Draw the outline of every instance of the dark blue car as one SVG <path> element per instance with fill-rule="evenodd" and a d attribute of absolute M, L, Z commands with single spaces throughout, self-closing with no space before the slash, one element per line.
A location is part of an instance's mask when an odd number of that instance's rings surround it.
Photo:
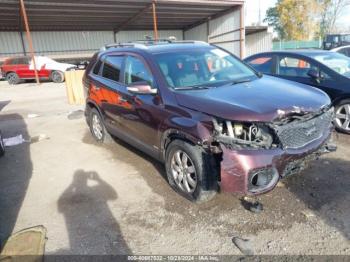
<path fill-rule="evenodd" d="M 313 86 L 326 92 L 330 97 L 336 109 L 336 114 L 335 125 L 338 131 L 350 134 L 350 58 L 344 55 L 335 52 L 320 50 L 294 50 L 292 51 L 280 51 L 261 53 L 248 57 L 244 61 L 257 70 L 262 73 Z"/>

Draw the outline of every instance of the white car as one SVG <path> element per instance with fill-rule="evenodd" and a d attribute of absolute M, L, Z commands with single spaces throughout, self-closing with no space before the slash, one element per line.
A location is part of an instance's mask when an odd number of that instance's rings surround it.
<path fill-rule="evenodd" d="M 337 52 L 345 55 L 349 57 L 350 57 L 350 45 L 346 45 L 348 46 L 343 46 L 335 48 L 329 51 Z"/>

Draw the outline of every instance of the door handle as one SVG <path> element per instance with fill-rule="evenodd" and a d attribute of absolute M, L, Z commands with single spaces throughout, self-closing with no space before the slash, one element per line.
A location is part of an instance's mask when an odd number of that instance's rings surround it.
<path fill-rule="evenodd" d="M 95 87 L 94 85 L 94 89 L 97 91 L 101 89 L 101 87 L 96 85 Z"/>
<path fill-rule="evenodd" d="M 122 97 L 120 97 L 119 100 L 119 102 L 123 103 L 128 102 L 128 100 Z"/>

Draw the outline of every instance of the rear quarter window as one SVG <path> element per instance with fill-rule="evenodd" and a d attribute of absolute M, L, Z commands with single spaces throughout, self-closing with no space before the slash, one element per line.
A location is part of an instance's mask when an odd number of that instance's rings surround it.
<path fill-rule="evenodd" d="M 247 61 L 248 64 L 258 71 L 267 74 L 272 74 L 272 70 L 273 60 L 271 56 L 260 56 L 262 57 L 257 57 Z"/>

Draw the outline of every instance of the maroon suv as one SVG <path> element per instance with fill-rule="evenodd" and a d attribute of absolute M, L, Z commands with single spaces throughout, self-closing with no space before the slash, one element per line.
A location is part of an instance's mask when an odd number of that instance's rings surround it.
<path fill-rule="evenodd" d="M 220 186 L 224 191 L 246 194 L 259 194 L 273 189 L 280 178 L 297 173 L 304 168 L 307 161 L 315 158 L 321 154 L 335 149 L 329 142 L 332 130 L 333 109 L 329 98 L 325 93 L 312 87 L 268 76 L 263 76 L 223 49 L 205 43 L 193 42 L 149 42 L 114 45 L 94 55 L 83 80 L 86 92 L 86 118 L 93 137 L 99 142 L 105 142 L 110 139 L 111 134 L 123 140 L 164 163 L 169 183 L 174 188 L 188 198 L 195 201 L 207 200 L 215 194 Z"/>

